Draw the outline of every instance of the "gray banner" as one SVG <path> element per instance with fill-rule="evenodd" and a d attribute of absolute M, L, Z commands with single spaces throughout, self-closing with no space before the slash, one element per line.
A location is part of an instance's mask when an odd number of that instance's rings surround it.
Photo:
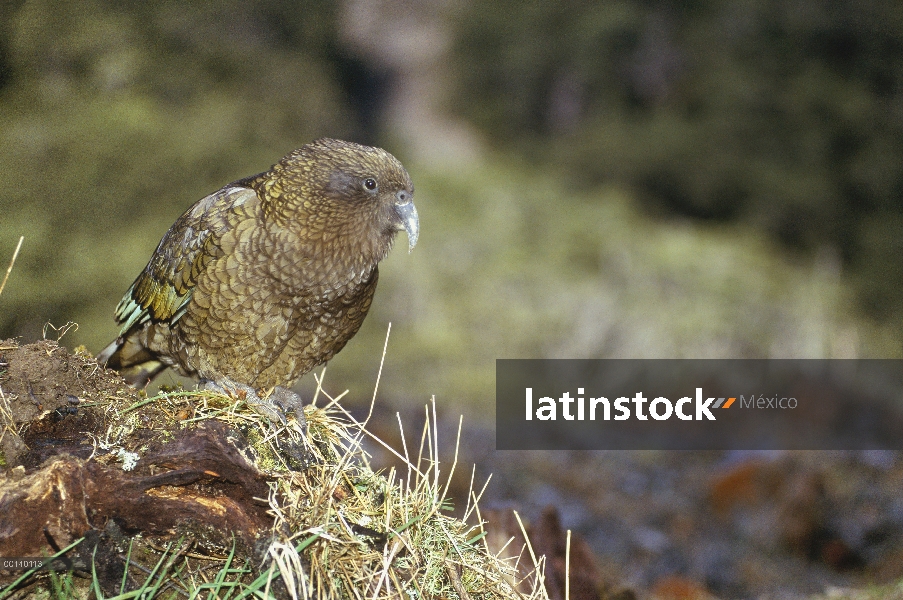
<path fill-rule="evenodd" d="M 596 449 L 773 450 L 784 449 L 837 450 L 876 449 L 903 450 L 903 360 L 876 359 L 842 360 L 663 359 L 659 360 L 525 360 L 497 359 L 497 448 L 501 450 L 550 449 Z"/>

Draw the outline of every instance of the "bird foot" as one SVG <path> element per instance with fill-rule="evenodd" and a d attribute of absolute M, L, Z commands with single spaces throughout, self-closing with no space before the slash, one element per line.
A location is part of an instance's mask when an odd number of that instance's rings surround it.
<path fill-rule="evenodd" d="M 307 424 L 303 409 L 303 401 L 300 395 L 282 386 L 276 386 L 268 396 L 262 398 L 257 390 L 250 386 L 226 380 L 219 382 L 208 380 L 203 380 L 199 383 L 201 388 L 230 396 L 243 398 L 253 410 L 267 419 L 273 427 L 286 426 L 287 422 L 286 415 L 289 411 L 293 414 L 304 436 L 307 432 Z M 290 460 L 290 467 L 297 470 L 305 468 L 310 462 L 310 453 L 304 449 L 303 443 L 284 437 L 280 439 L 274 437 L 280 446 L 284 448 Z"/>
<path fill-rule="evenodd" d="M 306 432 L 306 420 L 303 409 L 303 400 L 298 394 L 282 386 L 276 386 L 268 396 L 262 398 L 257 390 L 250 386 L 226 380 L 217 383 L 211 380 L 203 380 L 199 383 L 201 388 L 237 398 L 243 398 L 252 409 L 268 419 L 272 424 L 287 425 L 286 415 L 290 410 L 301 427 Z"/>
<path fill-rule="evenodd" d="M 278 411 L 282 414 L 282 418 L 291 411 L 302 428 L 306 431 L 306 419 L 303 408 L 303 401 L 300 395 L 287 388 L 280 386 L 276 386 L 264 402 L 276 407 Z"/>

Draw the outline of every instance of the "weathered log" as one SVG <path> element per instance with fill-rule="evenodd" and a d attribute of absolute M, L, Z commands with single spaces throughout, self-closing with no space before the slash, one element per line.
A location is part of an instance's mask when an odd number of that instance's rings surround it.
<path fill-rule="evenodd" d="M 51 457 L 35 471 L 25 476 L 12 474 L 0 478 L 0 556 L 37 556 L 50 554 L 93 529 L 103 529 L 108 520 L 113 519 L 126 532 L 173 536 L 180 531 L 206 532 L 211 542 L 229 546 L 233 531 L 249 548 L 273 520 L 266 513 L 267 484 L 264 477 L 236 446 L 238 436 L 223 423 L 209 420 L 196 428 L 177 432 L 171 440 L 151 450 L 139 460 L 134 471 L 124 471 L 120 464 L 105 464 L 95 459 L 88 460 L 69 455 Z"/>

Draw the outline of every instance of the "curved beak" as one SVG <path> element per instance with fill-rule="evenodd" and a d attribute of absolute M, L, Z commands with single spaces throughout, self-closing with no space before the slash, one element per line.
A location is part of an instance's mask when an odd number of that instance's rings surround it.
<path fill-rule="evenodd" d="M 402 190 L 396 194 L 395 210 L 401 220 L 401 225 L 407 234 L 409 243 L 409 254 L 413 249 L 417 242 L 419 234 L 419 217 L 410 192 Z"/>

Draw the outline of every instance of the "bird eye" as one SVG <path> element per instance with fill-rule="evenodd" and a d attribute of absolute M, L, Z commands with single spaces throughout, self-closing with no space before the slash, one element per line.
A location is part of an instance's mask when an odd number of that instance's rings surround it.
<path fill-rule="evenodd" d="M 376 180 L 372 178 L 368 178 L 364 180 L 363 184 L 366 189 L 371 191 L 377 189 L 378 185 Z"/>

